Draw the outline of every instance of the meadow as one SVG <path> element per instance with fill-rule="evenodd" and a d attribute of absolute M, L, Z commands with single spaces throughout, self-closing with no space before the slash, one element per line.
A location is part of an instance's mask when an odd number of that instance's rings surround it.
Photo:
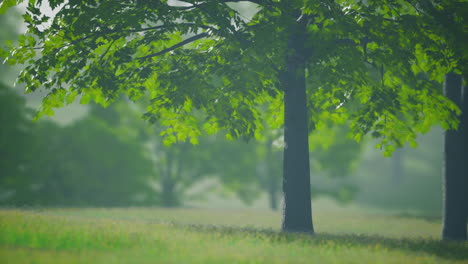
<path fill-rule="evenodd" d="M 442 242 L 438 240 L 441 224 L 439 219 L 424 218 L 380 212 L 369 212 L 352 208 L 332 208 L 317 206 L 314 210 L 314 224 L 317 231 L 316 235 L 279 233 L 281 213 L 262 209 L 212 209 L 114 208 L 32 208 L 26 209 L 8 208 L 0 209 L 0 263 L 468 263 L 468 243 Z"/>

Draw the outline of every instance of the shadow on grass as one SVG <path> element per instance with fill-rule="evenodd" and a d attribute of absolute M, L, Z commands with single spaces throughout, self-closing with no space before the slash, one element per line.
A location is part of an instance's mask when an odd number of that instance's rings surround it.
<path fill-rule="evenodd" d="M 193 231 L 208 233 L 220 233 L 224 235 L 248 235 L 258 237 L 263 237 L 269 241 L 275 243 L 301 242 L 311 245 L 332 244 L 338 246 L 351 248 L 354 247 L 375 247 L 381 249 L 391 249 L 428 254 L 437 256 L 442 258 L 456 260 L 468 260 L 468 242 L 454 242 L 423 238 L 404 238 L 400 239 L 394 238 L 388 238 L 376 235 L 354 234 L 337 234 L 321 233 L 312 235 L 303 233 L 287 233 L 276 231 L 269 229 L 265 229 L 249 228 L 209 225 L 176 225 L 176 226 Z"/>
<path fill-rule="evenodd" d="M 402 213 L 393 215 L 395 217 L 408 219 L 412 219 L 421 220 L 433 223 L 440 223 L 442 220 L 442 216 L 438 215 L 428 215 L 424 214 L 406 213 Z"/>

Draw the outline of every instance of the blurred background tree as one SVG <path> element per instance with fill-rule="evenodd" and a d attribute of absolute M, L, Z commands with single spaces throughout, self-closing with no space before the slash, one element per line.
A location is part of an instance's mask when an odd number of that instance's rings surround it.
<path fill-rule="evenodd" d="M 14 188 L 24 187 L 27 183 L 24 178 L 27 173 L 26 168 L 33 155 L 28 151 L 32 143 L 31 137 L 33 136 L 32 129 L 31 115 L 25 106 L 25 100 L 21 97 L 11 88 L 0 82 L 0 122 L 1 126 L 0 133 L 0 199 L 4 198 L 12 194 Z"/>
<path fill-rule="evenodd" d="M 13 194 L 15 188 L 22 188 L 28 183 L 24 180 L 25 168 L 30 159 L 28 149 L 31 144 L 31 138 L 32 134 L 31 129 L 32 124 L 31 119 L 31 112 L 26 109 L 26 103 L 24 98 L 19 95 L 11 88 L 11 77 L 17 74 L 16 69 L 8 66 L 4 64 L 0 64 L 0 165 L 0 201 Z M 0 15 L 0 25 L 2 25 L 2 30 L 0 30 L 0 48 L 5 48 L 8 42 L 14 41 L 18 28 L 17 28 L 19 16 L 15 9 L 7 14 Z"/>
<path fill-rule="evenodd" d="M 138 204 L 143 201 L 138 198 L 141 193 L 147 191 L 147 183 L 148 177 L 151 173 L 151 164 L 149 158 L 145 156 L 142 145 L 137 141 L 120 133 L 92 114 L 82 119 L 68 125 L 62 126 L 52 121 L 42 120 L 34 124 L 29 119 L 30 125 L 29 131 L 31 135 L 28 144 L 22 151 L 21 156 L 27 158 L 26 164 L 22 166 L 21 173 L 12 174 L 9 186 L 9 193 L 1 202 L 5 204 L 30 205 L 91 206 L 121 206 Z M 9 138 L 13 145 L 23 142 Z"/>
<path fill-rule="evenodd" d="M 442 168 L 443 129 L 434 127 L 431 131 L 424 135 L 418 137 L 418 148 L 414 149 L 407 146 L 399 150 L 391 157 L 382 157 L 380 149 L 375 148 L 375 143 L 370 141 L 364 151 L 363 157 L 353 178 L 356 184 L 360 186 L 360 190 L 356 198 L 358 203 L 373 207 L 390 209 L 397 211 L 434 216 L 438 216 L 441 214 L 442 180 L 441 176 Z"/>

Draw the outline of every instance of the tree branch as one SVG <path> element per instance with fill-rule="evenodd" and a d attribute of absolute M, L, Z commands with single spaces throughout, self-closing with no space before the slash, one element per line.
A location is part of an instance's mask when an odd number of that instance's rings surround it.
<path fill-rule="evenodd" d="M 228 3 L 233 3 L 242 2 L 246 1 L 249 2 L 262 6 L 267 4 L 265 0 L 220 0 L 216 1 L 217 4 Z M 200 7 L 204 5 L 209 4 L 209 2 L 204 2 L 197 4 L 185 1 L 184 2 L 191 4 L 193 5 L 189 6 L 172 6 L 175 7 L 179 10 L 189 10 Z"/>
<path fill-rule="evenodd" d="M 105 32 L 107 33 L 126 32 L 130 32 L 134 33 L 141 32 L 158 29 L 166 28 L 170 25 L 160 25 L 152 27 L 137 29 L 133 29 L 117 30 L 113 30 L 110 32 Z M 200 28 L 206 29 L 217 30 L 217 29 L 211 26 L 203 25 L 197 25 L 196 23 L 186 22 L 184 23 L 177 23 L 172 26 L 176 26 L 184 25 L 189 26 L 196 26 Z"/>
<path fill-rule="evenodd" d="M 354 46 L 360 45 L 353 40 L 351 39 L 338 39 L 333 42 L 335 44 L 340 44 Z"/>
<path fill-rule="evenodd" d="M 149 28 L 133 29 L 119 29 L 105 30 L 97 31 L 89 34 L 89 35 L 73 40 L 72 40 L 68 43 L 61 46 L 56 49 L 59 49 L 65 47 L 74 45 L 79 43 L 90 38 L 99 36 L 103 36 L 115 33 L 124 32 L 128 32 L 135 33 L 148 31 L 152 30 L 161 29 L 169 27 L 169 25 L 157 25 L 159 26 L 147 27 Z M 172 26 L 176 26 L 184 25 L 191 26 L 197 26 L 198 28 L 205 29 L 209 29 L 215 31 L 219 30 L 211 26 L 205 25 L 198 25 L 195 23 L 187 22 L 185 23 L 177 23 Z M 37 46 L 39 47 L 34 47 L 31 49 L 40 50 L 44 48 L 44 46 Z"/>
<path fill-rule="evenodd" d="M 142 60 L 150 58 L 164 54 L 183 46 L 189 43 L 193 42 L 197 40 L 208 36 L 208 33 L 204 32 L 188 38 L 168 48 L 162 50 L 158 52 L 142 57 L 137 58 L 135 59 Z"/>
<path fill-rule="evenodd" d="M 112 47 L 116 40 L 114 39 L 109 45 L 105 52 L 100 56 L 100 60 L 99 60 L 101 63 L 101 67 L 103 64 L 103 59 L 109 51 L 111 47 Z"/>

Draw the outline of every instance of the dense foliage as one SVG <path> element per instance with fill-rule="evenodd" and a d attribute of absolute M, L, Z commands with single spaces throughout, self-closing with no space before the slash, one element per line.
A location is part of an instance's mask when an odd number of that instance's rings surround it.
<path fill-rule="evenodd" d="M 363 134 L 374 130 L 373 135 L 381 138 L 384 146 L 393 143 L 398 146 L 407 141 L 413 142 L 417 132 L 426 132 L 432 124 L 440 122 L 446 128 L 456 125 L 451 112 L 457 108 L 442 96 L 440 84 L 444 73 L 454 69 L 461 70 L 466 57 L 460 45 L 463 35 L 463 2 L 420 3 L 393 1 L 333 1 L 327 2 L 305 1 L 253 1 L 259 10 L 250 21 L 226 3 L 231 1 L 193 3 L 189 0 L 180 6 L 164 1 L 137 1 L 133 3 L 109 1 L 49 1 L 50 6 L 58 12 L 53 18 L 40 12 L 39 7 L 42 1 L 30 1 L 25 19 L 28 24 L 28 33 L 20 38 L 19 46 L 13 49 L 8 58 L 9 63 L 31 63 L 21 74 L 20 80 L 27 85 L 27 92 L 42 88 L 50 91 L 42 106 L 41 113 L 51 114 L 53 108 L 71 102 L 81 95 L 81 102 L 93 100 L 106 106 L 123 92 L 133 99 L 149 94 L 151 100 L 145 116 L 151 120 L 159 120 L 168 130 L 167 135 L 177 134 L 179 139 L 195 138 L 204 130 L 210 133 L 225 128 L 231 136 L 253 135 L 262 125 L 260 112 L 253 106 L 271 97 L 280 99 L 281 84 L 277 81 L 284 66 L 288 28 L 293 15 L 307 20 L 307 40 L 303 55 L 307 61 L 311 118 L 319 127 L 324 117 L 320 113 L 326 111 L 334 121 L 350 119 L 358 140 Z M 197 121 L 192 109 L 202 109 L 207 115 L 202 128 Z M 443 15 L 438 10 L 448 13 L 453 9 L 454 15 L 441 21 L 439 25 L 433 25 Z M 17 1 L 5 1 L 1 9 L 5 9 Z M 429 73 L 422 77 L 422 71 Z"/>

